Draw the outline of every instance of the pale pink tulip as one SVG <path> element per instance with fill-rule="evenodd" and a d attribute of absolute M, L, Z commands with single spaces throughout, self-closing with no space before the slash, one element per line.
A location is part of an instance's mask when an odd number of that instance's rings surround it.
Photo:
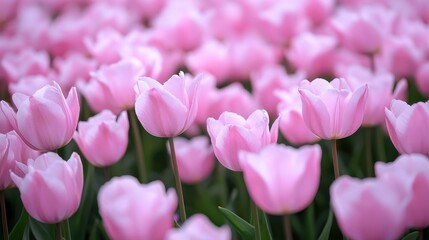
<path fill-rule="evenodd" d="M 169 189 L 166 193 L 164 185 L 161 181 L 155 181 L 148 184 L 140 184 L 137 179 L 131 176 L 122 176 L 120 177 L 115 177 L 101 187 L 98 194 L 98 205 L 104 228 L 111 239 L 115 240 L 126 239 L 146 239 L 161 240 L 165 239 L 167 232 L 173 225 L 173 216 L 177 206 L 177 197 L 174 189 Z"/>
<path fill-rule="evenodd" d="M 335 79 L 330 82 L 319 78 L 310 82 L 306 80 L 302 81 L 300 85 L 299 91 L 301 95 L 302 105 L 302 110 L 303 118 L 307 125 L 312 131 L 316 135 L 323 139 L 339 139 L 347 137 L 351 135 L 358 130 L 362 123 L 367 96 L 368 86 L 364 85 L 353 91 L 344 79 Z"/>
<path fill-rule="evenodd" d="M 268 145 L 262 149 L 259 153 L 253 153 L 242 151 L 239 156 L 245 182 L 250 195 L 255 203 L 264 211 L 270 214 L 280 215 L 296 213 L 307 207 L 313 200 L 317 192 L 320 180 L 321 168 L 321 149 L 319 145 L 305 146 L 297 149 L 284 145 Z"/>
<path fill-rule="evenodd" d="M 0 107 L 0 133 L 4 134 L 9 132 L 13 130 L 13 127 L 9 122 L 6 115 L 5 115 L 3 111 L 2 112 Z"/>
<path fill-rule="evenodd" d="M 36 150 L 45 151 L 55 150 L 65 145 L 70 141 L 77 126 L 80 109 L 78 96 L 75 88 L 71 89 L 66 99 L 59 85 L 55 81 L 51 85 L 47 85 L 36 91 L 33 95 L 29 96 L 17 93 L 12 96 L 14 104 L 17 108 L 17 113 L 4 101 L 1 102 L 1 109 L 14 129 L 29 146 Z"/>
<path fill-rule="evenodd" d="M 190 184 L 198 183 L 208 177 L 212 171 L 214 166 L 214 156 L 212 147 L 209 145 L 209 141 L 208 137 L 204 136 L 198 136 L 188 140 L 186 138 L 178 137 L 174 138 L 175 150 L 180 179 L 184 182 Z"/>
<path fill-rule="evenodd" d="M 392 181 L 377 179 L 364 179 L 364 180 L 352 178 L 348 176 L 341 176 L 330 186 L 331 204 L 340 228 L 344 235 L 350 239 L 363 240 L 394 239 L 398 239 L 406 228 L 404 221 L 405 208 L 408 201 L 407 192 Z"/>
<path fill-rule="evenodd" d="M 407 205 L 405 217 L 407 227 L 412 228 L 423 228 L 429 226 L 429 205 L 427 204 L 429 201 L 429 158 L 426 156 L 418 154 L 411 154 L 407 155 L 400 155 L 394 162 L 390 163 L 377 162 L 375 165 L 375 170 L 377 178 L 389 177 L 390 175 L 392 179 L 396 180 L 396 184 L 401 185 L 409 191 L 408 195 L 411 199 Z"/>
<path fill-rule="evenodd" d="M 151 134 L 158 137 L 173 137 L 182 133 L 188 129 L 194 121 L 197 113 L 198 102 L 197 101 L 197 91 L 200 79 L 204 77 L 202 74 L 195 77 L 185 76 L 182 72 L 178 75 L 174 75 L 163 84 L 151 78 L 144 77 L 138 81 L 135 86 L 135 90 L 137 94 L 137 98 L 135 104 L 135 110 L 138 118 L 143 127 Z"/>
<path fill-rule="evenodd" d="M 242 171 L 239 161 L 238 153 L 242 150 L 250 152 L 257 152 L 265 146 L 277 142 L 278 126 L 277 120 L 273 125 L 270 133 L 269 126 L 269 118 L 268 113 L 264 110 L 256 110 L 246 119 L 236 113 L 230 112 L 225 112 L 221 114 L 218 120 L 211 118 L 207 119 L 207 130 L 211 140 L 215 155 L 221 164 L 228 169 L 235 171 Z"/>
<path fill-rule="evenodd" d="M 420 93 L 426 96 L 429 96 L 429 62 L 425 62 L 427 63 L 421 64 L 416 73 L 415 78 L 416 83 L 419 91 L 420 91 Z"/>
<path fill-rule="evenodd" d="M 24 49 L 17 53 L 7 53 L 1 60 L 1 65 L 5 72 L 7 76 L 8 82 L 17 82 L 21 78 L 30 75 L 46 75 L 49 70 L 49 57 L 47 52 L 41 51 L 36 51 L 32 49 Z"/>
<path fill-rule="evenodd" d="M 79 206 L 83 189 L 83 169 L 81 160 L 78 154 L 73 153 L 68 161 L 64 161 L 60 156 L 55 153 L 49 152 L 39 156 L 35 160 L 29 159 L 27 165 L 18 162 L 17 167 L 22 171 L 11 172 L 11 178 L 19 189 L 24 206 L 30 215 L 39 221 L 52 224 L 60 222 L 72 216 L 77 210 Z"/>
<path fill-rule="evenodd" d="M 420 153 L 429 156 L 429 139 L 427 134 L 423 130 L 429 123 L 429 102 L 419 102 L 410 106 L 406 102 L 399 100 L 392 100 L 390 109 L 385 109 L 387 129 L 391 140 L 397 150 L 402 154 L 409 153 Z"/>
<path fill-rule="evenodd" d="M 38 152 L 28 147 L 14 131 L 10 131 L 9 133 L 3 134 L 0 133 L 0 190 L 2 191 L 6 189 L 15 186 L 10 176 L 10 171 L 17 171 L 16 162 L 20 162 L 26 164 L 29 158 L 36 158 L 39 154 Z"/>
<path fill-rule="evenodd" d="M 119 51 L 120 47 L 123 42 L 123 36 L 117 30 L 109 28 L 101 29 L 97 34 L 95 39 L 91 39 L 89 36 L 84 39 L 85 46 L 93 57 L 96 59 L 99 64 L 112 64 L 120 60 Z"/>
<path fill-rule="evenodd" d="M 226 225 L 222 226 L 223 227 L 218 227 L 211 223 L 209 219 L 205 215 L 201 214 L 195 214 L 186 221 L 181 227 L 181 228 L 169 230 L 167 235 L 166 240 L 182 240 L 186 239 L 199 240 L 231 240 L 231 232 L 230 228 Z"/>
<path fill-rule="evenodd" d="M 16 93 L 20 93 L 26 95 L 33 95 L 36 91 L 45 86 L 49 84 L 52 84 L 52 80 L 49 78 L 43 75 L 29 75 L 31 76 L 26 76 L 22 77 L 16 82 L 9 83 L 9 93 L 12 95 Z"/>
<path fill-rule="evenodd" d="M 124 155 L 128 145 L 128 136 L 129 124 L 127 114 L 125 111 L 121 112 L 118 118 L 109 110 L 105 110 L 100 113 L 88 119 L 88 122 L 79 122 L 77 131 L 74 134 L 74 139 L 87 160 L 92 164 L 99 167 L 103 167 L 112 165 L 119 161 Z"/>

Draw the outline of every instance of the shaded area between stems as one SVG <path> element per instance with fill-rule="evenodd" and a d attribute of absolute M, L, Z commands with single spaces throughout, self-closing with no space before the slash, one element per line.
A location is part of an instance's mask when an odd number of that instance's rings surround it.
<path fill-rule="evenodd" d="M 174 178 L 175 178 L 176 188 L 177 193 L 179 202 L 179 207 L 180 215 L 182 223 L 186 221 L 186 214 L 184 200 L 182 187 L 179 175 L 178 167 L 177 163 L 175 150 L 173 138 L 172 137 L 168 139 L 170 149 L 171 161 L 170 161 L 173 172 Z"/>
<path fill-rule="evenodd" d="M 3 239 L 9 239 L 8 236 L 8 229 L 7 218 L 6 209 L 5 198 L 4 191 L 0 191 L 0 199 L 1 211 L 2 219 L 3 235 Z"/>
<path fill-rule="evenodd" d="M 366 161 L 366 165 L 367 177 L 372 177 L 373 175 L 373 161 L 372 157 L 371 136 L 371 128 L 366 128 L 365 131 L 365 143 Z"/>
<path fill-rule="evenodd" d="M 134 109 L 131 109 L 126 112 L 128 112 L 128 116 L 131 123 L 131 125 L 133 132 L 134 140 L 138 158 L 138 163 L 139 177 L 141 182 L 146 183 L 147 181 L 147 176 L 145 163 L 142 145 L 141 137 L 137 123 L 137 119 L 136 115 L 133 110 Z"/>

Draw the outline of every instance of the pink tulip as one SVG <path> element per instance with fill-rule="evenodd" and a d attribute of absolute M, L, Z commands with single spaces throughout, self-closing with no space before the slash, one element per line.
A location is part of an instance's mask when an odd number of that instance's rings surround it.
<path fill-rule="evenodd" d="M 27 165 L 17 162 L 17 166 L 22 172 L 19 171 L 11 172 L 11 178 L 20 190 L 21 198 L 25 208 L 31 216 L 40 221 L 46 223 L 57 223 L 70 217 L 76 212 L 80 204 L 83 187 L 83 176 L 82 163 L 78 154 L 73 153 L 68 161 L 64 161 L 55 153 L 49 152 L 39 156 L 35 160 L 29 159 Z"/>
<path fill-rule="evenodd" d="M 185 239 L 200 240 L 231 240 L 231 232 L 230 228 L 226 225 L 221 227 L 217 227 L 211 223 L 209 219 L 205 215 L 201 214 L 195 214 L 184 223 L 181 228 L 169 230 L 167 235 L 166 240 L 181 240 Z"/>
<path fill-rule="evenodd" d="M 362 125 L 367 126 L 383 125 L 385 122 L 385 116 L 384 109 L 390 105 L 392 99 L 403 99 L 407 90 L 407 83 L 405 79 L 399 80 L 394 89 L 395 79 L 392 74 L 385 72 L 380 72 L 372 73 L 367 68 L 355 66 L 356 67 L 350 67 L 346 73 L 345 78 L 352 90 L 356 90 L 360 87 L 366 84 L 368 88 L 367 100 Z"/>
<path fill-rule="evenodd" d="M 330 82 L 319 78 L 310 82 L 306 80 L 302 81 L 300 85 L 299 91 L 301 95 L 302 105 L 302 110 L 303 118 L 307 125 L 312 131 L 316 135 L 323 139 L 339 139 L 347 137 L 351 135 L 358 130 L 362 123 L 367 96 L 368 86 L 364 85 L 353 91 L 344 79 L 335 79 Z"/>
<path fill-rule="evenodd" d="M 341 176 L 330 186 L 331 204 L 340 228 L 344 235 L 349 238 L 358 240 L 363 239 L 367 240 L 390 239 L 398 239 L 406 228 L 404 221 L 404 216 L 406 204 L 408 200 L 407 192 L 392 181 L 377 179 L 355 179 L 348 176 Z"/>
<path fill-rule="evenodd" d="M 429 96 L 429 60 L 427 63 L 421 64 L 416 73 L 415 79 L 418 89 L 422 95 Z"/>
<path fill-rule="evenodd" d="M 1 191 L 14 186 L 14 184 L 10 176 L 10 171 L 16 171 L 16 162 L 20 162 L 26 164 L 29 158 L 33 158 L 38 156 L 39 154 L 38 152 L 28 147 L 14 131 L 11 131 L 5 134 L 0 134 L 0 189 Z"/>
<path fill-rule="evenodd" d="M 242 171 L 239 161 L 238 153 L 242 150 L 250 152 L 257 152 L 265 146 L 276 142 L 277 140 L 278 123 L 276 121 L 270 132 L 269 127 L 269 118 L 268 113 L 264 110 L 256 110 L 246 119 L 235 113 L 229 112 L 225 112 L 221 114 L 218 120 L 211 118 L 207 119 L 207 130 L 211 140 L 215 155 L 221 164 L 228 169 L 235 171 Z"/>
<path fill-rule="evenodd" d="M 390 109 L 385 108 L 387 129 L 391 140 L 395 147 L 401 154 L 410 153 L 420 153 L 429 156 L 429 139 L 427 134 L 423 131 L 429 123 L 429 102 L 419 102 L 410 106 L 406 102 L 399 100 L 392 100 Z"/>
<path fill-rule="evenodd" d="M 135 106 L 136 113 L 140 122 L 146 131 L 155 136 L 160 137 L 174 137 L 186 131 L 191 125 L 195 119 L 197 112 L 197 91 L 200 79 L 204 77 L 201 74 L 194 78 L 190 76 L 185 76 L 182 72 L 178 75 L 174 75 L 162 85 L 162 84 L 151 78 L 145 77 L 138 81 L 135 87 L 137 95 Z"/>
<path fill-rule="evenodd" d="M 98 194 L 98 205 L 104 228 L 111 239 L 115 240 L 124 239 L 146 239 L 161 240 L 165 239 L 167 232 L 173 225 L 173 216 L 177 206 L 177 197 L 174 190 L 170 189 L 166 192 L 162 181 L 155 181 L 148 184 L 141 184 L 134 177 L 128 176 L 122 176 L 120 177 L 115 177 L 101 187 Z"/>
<path fill-rule="evenodd" d="M 204 136 L 198 136 L 188 140 L 185 138 L 178 137 L 174 138 L 175 149 L 179 173 L 179 175 L 182 181 L 189 184 L 197 183 L 203 180 L 208 177 L 213 169 L 214 165 L 214 156 L 212 147 L 209 145 L 209 141 L 208 137 Z"/>
<path fill-rule="evenodd" d="M 5 115 L 3 111 L 2 112 L 0 107 L 0 132 L 1 134 L 5 134 L 13 130 L 13 127 L 9 122 L 6 115 Z"/>
<path fill-rule="evenodd" d="M 391 163 L 386 163 L 378 162 L 375 164 L 376 176 L 379 178 L 387 177 L 391 176 L 396 182 L 396 184 L 401 185 L 410 192 L 407 195 L 411 197 L 406 209 L 406 216 L 405 216 L 407 227 L 412 228 L 423 228 L 429 226 L 429 205 L 427 204 L 429 201 L 429 158 L 423 155 L 417 154 L 411 154 L 407 155 L 402 155 L 393 162 Z"/>
<path fill-rule="evenodd" d="M 84 43 L 86 47 L 91 54 L 97 61 L 100 64 L 112 64 L 120 60 L 119 51 L 120 47 L 123 42 L 123 36 L 116 30 L 109 28 L 101 29 L 97 34 L 94 40 L 89 37 L 84 38 Z"/>
<path fill-rule="evenodd" d="M 16 93 L 20 93 L 26 95 L 33 95 L 36 91 L 45 86 L 45 85 L 52 84 L 52 80 L 49 78 L 43 75 L 32 75 L 28 76 L 22 77 L 16 82 L 9 83 L 9 93 L 12 95 Z"/>
<path fill-rule="evenodd" d="M 302 106 L 299 92 L 298 91 L 298 87 L 293 87 L 288 91 L 280 91 L 276 92 L 281 102 L 278 104 L 279 118 L 279 128 L 284 137 L 292 144 L 300 145 L 315 142 L 321 139 L 313 133 L 304 121 L 302 113 Z"/>
<path fill-rule="evenodd" d="M 101 167 L 113 165 L 121 159 L 124 155 L 128 145 L 128 134 L 129 126 L 127 114 L 125 111 L 121 112 L 117 120 L 115 115 L 108 110 L 105 110 L 93 117 L 89 118 L 87 122 L 79 122 L 78 131 L 74 133 L 74 139 L 84 155 L 91 164 Z"/>
<path fill-rule="evenodd" d="M 53 82 L 52 85 L 47 85 L 36 91 L 33 95 L 29 96 L 17 93 L 12 96 L 14 104 L 17 108 L 17 113 L 4 101 L 1 102 L 1 109 L 14 129 L 27 144 L 34 149 L 42 151 L 46 151 L 55 150 L 67 144 L 71 139 L 76 128 L 79 116 L 80 109 L 78 96 L 75 88 L 71 89 L 66 99 L 57 83 Z"/>
<path fill-rule="evenodd" d="M 297 149 L 284 145 L 270 145 L 265 147 L 258 153 L 253 153 L 242 151 L 239 156 L 240 162 L 243 172 L 246 185 L 250 195 L 255 203 L 264 211 L 270 214 L 279 215 L 290 214 L 298 212 L 307 207 L 312 201 L 316 195 L 320 180 L 321 168 L 321 149 L 319 145 L 305 146 Z"/>

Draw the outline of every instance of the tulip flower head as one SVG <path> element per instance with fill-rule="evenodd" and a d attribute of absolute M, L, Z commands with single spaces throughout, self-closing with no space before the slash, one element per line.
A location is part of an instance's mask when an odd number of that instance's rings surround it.
<path fill-rule="evenodd" d="M 187 76 L 182 72 L 178 75 L 174 75 L 163 84 L 149 77 L 144 77 L 137 81 L 135 88 L 137 95 L 135 106 L 135 110 L 138 118 L 144 129 L 151 134 L 158 137 L 173 137 L 179 135 L 188 129 L 194 121 L 197 113 L 197 91 L 199 82 L 203 75 L 199 75 L 194 78 Z"/>
<path fill-rule="evenodd" d="M 42 222 L 51 224 L 60 222 L 72 216 L 77 210 L 80 204 L 83 187 L 83 169 L 81 160 L 78 154 L 73 153 L 68 161 L 64 161 L 57 153 L 48 152 L 39 156 L 35 160 L 29 159 L 27 165 L 17 162 L 17 166 L 20 171 L 11 172 L 11 178 L 19 189 L 22 201 L 25 208 L 32 217 Z"/>
<path fill-rule="evenodd" d="M 181 240 L 185 239 L 204 240 L 231 240 L 231 232 L 230 228 L 226 225 L 221 227 L 217 227 L 211 223 L 209 219 L 205 215 L 201 214 L 195 214 L 184 223 L 181 228 L 175 229 L 170 230 L 167 235 L 166 240 Z"/>
<path fill-rule="evenodd" d="M 347 137 L 351 135 L 358 130 L 362 123 L 365 109 L 368 86 L 364 85 L 353 91 L 344 79 L 335 79 L 330 82 L 319 78 L 310 82 L 307 80 L 303 80 L 300 85 L 299 91 L 301 95 L 302 105 L 302 110 L 303 118 L 307 125 L 312 131 L 316 135 L 323 139 L 339 139 Z"/>
<path fill-rule="evenodd" d="M 17 113 L 4 101 L 1 102 L 1 109 L 14 129 L 20 136 L 24 142 L 35 150 L 46 151 L 56 150 L 67 144 L 71 139 L 76 128 L 80 112 L 79 101 L 75 87 L 70 90 L 69 95 L 65 98 L 59 85 L 55 81 L 51 84 L 47 85 L 36 91 L 33 95 L 29 96 L 17 93 L 12 96 L 13 101 L 17 109 Z"/>

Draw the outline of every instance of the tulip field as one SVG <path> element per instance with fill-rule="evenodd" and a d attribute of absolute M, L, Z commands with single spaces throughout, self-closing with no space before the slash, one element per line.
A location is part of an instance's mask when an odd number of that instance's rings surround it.
<path fill-rule="evenodd" d="M 52 0 L 0 0 L 0 210 L 1 216 L 0 239 L 75 240 L 85 239 L 146 240 L 280 240 L 284 239 L 421 240 L 429 237 L 429 0 Z"/>

